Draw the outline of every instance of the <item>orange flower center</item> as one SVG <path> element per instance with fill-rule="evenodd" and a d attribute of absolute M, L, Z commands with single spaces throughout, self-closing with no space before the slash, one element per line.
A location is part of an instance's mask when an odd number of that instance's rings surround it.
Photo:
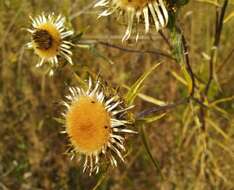
<path fill-rule="evenodd" d="M 80 152 L 84 153 L 89 154 L 100 151 L 104 145 L 108 142 L 111 131 L 110 120 L 110 115 L 105 109 L 103 105 L 93 98 L 86 96 L 81 96 L 78 101 L 74 102 L 71 107 L 67 114 L 66 119 L 66 124 L 67 132 L 70 138 L 72 143 L 76 149 Z"/>

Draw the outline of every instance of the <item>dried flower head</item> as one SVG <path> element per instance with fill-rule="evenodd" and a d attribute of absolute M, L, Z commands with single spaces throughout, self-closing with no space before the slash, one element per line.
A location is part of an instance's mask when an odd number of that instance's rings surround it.
<path fill-rule="evenodd" d="M 104 87 L 99 80 L 94 84 L 90 77 L 89 82 L 89 86 L 87 91 L 77 87 L 73 87 L 69 88 L 70 92 L 70 95 L 66 97 L 68 101 L 63 102 L 67 108 L 66 112 L 64 114 L 66 126 L 65 124 L 66 131 L 64 131 L 68 136 L 73 147 L 71 153 L 72 157 L 76 154 L 85 156 L 84 167 L 84 171 L 89 171 L 90 176 L 93 172 L 98 173 L 101 165 L 101 163 L 108 162 L 113 166 L 117 166 L 117 156 L 120 160 L 124 161 L 122 153 L 125 149 L 124 145 L 125 139 L 125 133 L 137 133 L 134 131 L 127 128 L 128 125 L 132 125 L 133 122 L 126 116 L 128 112 L 133 106 L 125 107 L 123 102 L 120 98 L 118 94 L 112 95 L 107 95 Z"/>
<path fill-rule="evenodd" d="M 165 0 L 100 0 L 96 3 L 95 7 L 105 7 L 106 9 L 105 11 L 100 14 L 100 16 L 106 16 L 110 15 L 116 11 L 120 13 L 125 13 L 127 14 L 127 18 L 128 26 L 125 34 L 123 38 L 123 41 L 129 39 L 130 35 L 131 35 L 135 19 L 136 19 L 138 24 L 143 18 L 145 25 L 145 32 L 148 33 L 150 29 L 150 21 L 152 20 L 154 23 L 156 30 L 157 31 L 158 31 L 167 25 L 169 17 L 168 14 L 168 9 L 167 11 Z"/>
<path fill-rule="evenodd" d="M 64 57 L 71 65 L 72 63 L 72 58 L 71 60 L 72 53 L 71 48 L 73 44 L 65 39 L 74 34 L 72 30 L 66 30 L 65 25 L 64 27 L 65 22 L 65 18 L 60 15 L 56 17 L 54 14 L 48 14 L 50 15 L 46 16 L 43 14 L 35 18 L 31 18 L 32 22 L 32 29 L 28 29 L 28 30 L 32 35 L 32 39 L 30 43 L 28 43 L 28 47 L 34 49 L 35 52 L 41 59 L 37 66 L 41 66 L 45 61 L 51 62 L 52 66 L 57 66 L 58 64 L 58 57 Z"/>

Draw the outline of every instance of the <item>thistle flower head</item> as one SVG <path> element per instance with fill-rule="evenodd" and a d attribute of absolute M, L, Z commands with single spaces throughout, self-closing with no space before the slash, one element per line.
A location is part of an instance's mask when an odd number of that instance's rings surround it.
<path fill-rule="evenodd" d="M 71 65 L 72 63 L 72 58 L 71 60 L 72 53 L 71 49 L 72 45 L 73 44 L 65 39 L 74 34 L 72 30 L 67 30 L 65 27 L 65 17 L 61 16 L 62 15 L 56 16 L 54 14 L 50 14 L 46 17 L 45 14 L 41 14 L 43 15 L 40 15 L 35 18 L 31 18 L 32 22 L 32 28 L 27 30 L 31 33 L 31 38 L 32 38 L 31 42 L 28 43 L 28 47 L 34 49 L 35 52 L 41 59 L 37 66 L 41 66 L 45 61 L 51 62 L 52 66 L 57 66 L 58 64 L 58 58 L 60 57 L 64 57 Z"/>
<path fill-rule="evenodd" d="M 141 20 L 143 20 L 145 24 L 145 32 L 148 33 L 150 29 L 150 24 L 151 20 L 152 20 L 155 26 L 156 31 L 158 31 L 166 26 L 168 22 L 169 17 L 168 14 L 168 9 L 167 11 L 165 0 L 100 0 L 96 3 L 95 7 L 105 7 L 106 9 L 105 11 L 100 14 L 100 16 L 106 16 L 110 15 L 115 12 L 121 13 L 122 12 L 127 14 L 127 20 L 128 26 L 124 36 L 122 40 L 124 41 L 130 38 L 134 25 L 135 19 L 139 24 Z"/>
<path fill-rule="evenodd" d="M 136 133 L 132 130 L 127 128 L 128 125 L 132 125 L 132 121 L 126 117 L 127 111 L 133 107 L 125 107 L 118 94 L 111 95 L 107 95 L 105 88 L 99 80 L 94 84 L 91 78 L 89 80 L 89 88 L 85 91 L 84 89 L 77 87 L 69 87 L 70 93 L 66 98 L 68 99 L 64 103 L 67 108 L 66 112 L 64 114 L 66 126 L 65 126 L 67 134 L 73 147 L 72 156 L 74 156 L 74 152 L 85 157 L 84 164 L 84 171 L 89 171 L 90 176 L 94 172 L 98 173 L 102 163 L 107 161 L 113 166 L 117 166 L 117 159 L 124 161 L 122 153 L 125 149 L 124 145 L 125 139 L 125 133 Z"/>

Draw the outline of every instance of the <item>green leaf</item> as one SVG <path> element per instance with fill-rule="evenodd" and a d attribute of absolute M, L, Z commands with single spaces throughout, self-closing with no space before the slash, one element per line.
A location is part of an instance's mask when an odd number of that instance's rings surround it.
<path fill-rule="evenodd" d="M 138 97 L 147 102 L 157 105 L 161 106 L 165 106 L 167 103 L 161 100 L 159 100 L 153 97 L 146 95 L 142 93 L 140 93 L 139 92 Z"/>
<path fill-rule="evenodd" d="M 181 34 L 174 28 L 173 28 L 170 34 L 171 34 L 171 41 L 173 46 L 173 50 L 172 51 L 173 57 L 175 57 L 177 61 L 177 63 L 181 63 L 180 64 L 182 63 L 184 52 L 183 54 L 182 38 Z"/>
<path fill-rule="evenodd" d="M 88 84 L 77 74 L 74 72 L 74 76 L 75 78 L 83 87 L 88 88 Z"/>
<path fill-rule="evenodd" d="M 145 150 L 147 154 L 152 162 L 155 168 L 159 173 L 162 180 L 164 180 L 164 177 L 161 171 L 160 166 L 158 160 L 155 159 L 152 154 L 149 147 L 146 134 L 145 131 L 144 127 L 145 128 L 144 124 L 141 124 L 140 127 L 141 136 Z"/>
<path fill-rule="evenodd" d="M 193 87 L 193 83 L 191 77 L 186 68 L 184 64 L 182 66 L 182 71 L 184 75 L 185 79 L 187 82 L 188 92 L 191 93 Z"/>
<path fill-rule="evenodd" d="M 143 100 L 149 103 L 151 103 L 157 105 L 162 106 L 166 105 L 166 102 L 163 101 L 147 95 L 142 93 L 138 93 L 137 96 Z M 127 86 L 128 85 L 123 85 L 123 87 L 129 90 L 131 88 Z"/>
<path fill-rule="evenodd" d="M 92 190 L 96 190 L 99 189 L 99 188 L 105 181 L 106 180 L 110 177 L 107 175 L 109 171 L 108 168 L 100 177 L 97 182 L 96 184 L 92 189 Z"/>
<path fill-rule="evenodd" d="M 225 110 L 216 105 L 213 105 L 209 107 L 211 108 L 222 114 L 223 117 L 229 120 L 230 118 L 228 117 L 230 117 L 228 112 Z"/>
<path fill-rule="evenodd" d="M 218 100 L 216 100 L 210 104 L 210 106 L 214 106 L 218 104 L 223 103 L 230 101 L 233 101 L 234 100 L 234 96 L 230 96 L 232 97 L 222 98 Z"/>
<path fill-rule="evenodd" d="M 178 81 L 184 85 L 187 86 L 188 84 L 186 80 L 174 71 L 171 71 L 172 76 Z"/>
<path fill-rule="evenodd" d="M 159 63 L 155 65 L 143 74 L 130 88 L 125 98 L 126 98 L 126 100 L 127 104 L 131 105 L 135 99 L 139 92 L 141 88 L 143 83 L 146 79 L 161 63 Z"/>
<path fill-rule="evenodd" d="M 225 151 L 230 154 L 230 156 L 234 158 L 234 153 L 230 147 L 217 140 L 211 138 L 212 142 L 219 146 L 221 148 Z"/>
<path fill-rule="evenodd" d="M 164 117 L 167 113 L 165 113 L 158 115 L 154 116 L 141 118 L 138 120 L 143 121 L 146 123 L 151 123 L 156 121 Z"/>
<path fill-rule="evenodd" d="M 224 23 L 226 23 L 232 19 L 234 18 L 234 11 L 233 11 L 224 19 Z"/>
<path fill-rule="evenodd" d="M 230 141 L 230 136 L 229 138 L 228 134 L 225 133 L 215 122 L 208 118 L 206 119 L 208 123 L 209 123 L 211 127 L 213 127 L 216 131 L 218 133 L 222 136 L 223 136 L 223 138 L 229 141 Z"/>

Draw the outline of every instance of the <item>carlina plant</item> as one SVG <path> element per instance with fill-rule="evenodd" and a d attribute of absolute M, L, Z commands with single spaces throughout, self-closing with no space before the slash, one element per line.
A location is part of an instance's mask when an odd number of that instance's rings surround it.
<path fill-rule="evenodd" d="M 226 113 L 216 105 L 222 102 L 232 101 L 233 97 L 214 101 L 210 100 L 215 96 L 209 96 L 215 81 L 215 66 L 217 58 L 217 53 L 220 42 L 224 22 L 224 18 L 228 4 L 228 0 L 224 0 L 224 4 L 220 4 L 216 11 L 216 21 L 214 42 L 209 59 L 208 80 L 202 79 L 193 69 L 190 58 L 189 46 L 184 33 L 177 20 L 178 13 L 180 8 L 188 3 L 188 0 L 137 0 L 133 1 L 125 0 L 98 0 L 94 7 L 101 7 L 105 9 L 99 16 L 108 16 L 117 13 L 117 16 L 124 16 L 124 20 L 127 26 L 127 29 L 121 41 L 127 41 L 132 34 L 135 28 L 137 40 L 139 35 L 137 29 L 143 22 L 145 33 L 151 32 L 151 26 L 159 33 L 165 42 L 169 49 L 170 54 L 164 53 L 160 51 L 145 51 L 127 48 L 103 42 L 97 40 L 85 45 L 92 48 L 96 45 L 102 45 L 130 53 L 142 53 L 155 54 L 166 58 L 181 66 L 182 76 L 174 72 L 171 72 L 174 78 L 186 86 L 185 96 L 173 103 L 166 103 L 144 94 L 139 94 L 145 80 L 156 70 L 161 63 L 155 64 L 148 70 L 145 71 L 132 86 L 122 85 L 128 91 L 123 95 L 110 84 L 100 77 L 93 77 L 79 78 L 83 85 L 73 87 L 69 86 L 69 93 L 63 103 L 66 107 L 62 121 L 65 129 L 63 132 L 68 136 L 71 147 L 68 152 L 72 159 L 77 156 L 83 160 L 83 171 L 91 175 L 104 171 L 104 178 L 110 166 L 116 167 L 120 161 L 125 162 L 126 150 L 128 149 L 126 141 L 129 134 L 133 135 L 140 133 L 141 139 L 146 152 L 162 179 L 166 178 L 161 170 L 159 162 L 154 158 L 150 150 L 147 136 L 145 132 L 145 126 L 165 116 L 167 112 L 181 105 L 185 106 L 184 114 L 188 123 L 195 126 L 191 133 L 185 126 L 182 130 L 182 136 L 177 143 L 183 145 L 185 136 L 189 133 L 190 140 L 196 133 L 195 144 L 197 148 L 194 154 L 193 163 L 198 174 L 198 182 L 202 177 L 211 178 L 218 175 L 226 182 L 227 181 L 214 160 L 213 145 L 213 139 L 208 137 L 210 128 L 228 141 L 230 137 L 212 121 L 213 111 L 217 111 L 226 116 Z M 72 48 L 79 45 L 73 42 L 76 37 L 72 29 L 68 30 L 64 25 L 65 21 L 65 17 L 50 15 L 47 16 L 43 15 L 31 20 L 33 29 L 28 29 L 32 36 L 32 40 L 29 45 L 41 59 L 39 67 L 46 61 L 52 64 L 51 74 L 54 72 L 53 67 L 59 65 L 61 58 L 65 58 L 67 62 L 72 64 Z M 132 113 L 136 97 L 139 97 L 145 101 L 157 105 L 146 110 L 145 108 L 136 114 Z M 216 165 L 215 171 L 210 167 L 205 168 L 205 165 Z M 168 39 L 162 30 L 167 30 L 169 34 Z M 193 185 L 199 189 L 199 183 Z M 229 153 L 232 152 L 221 144 Z M 97 186 L 103 181 L 102 176 Z M 104 59 L 108 59 L 101 55 Z"/>
<path fill-rule="evenodd" d="M 124 157 L 121 152 L 126 151 L 124 144 L 126 133 L 137 133 L 131 127 L 134 123 L 130 110 L 134 106 L 127 106 L 123 99 L 117 92 L 117 91 L 107 86 L 98 79 L 93 81 L 90 76 L 88 83 L 87 89 L 76 87 L 69 87 L 70 95 L 65 96 L 67 100 L 63 102 L 67 109 L 64 114 L 65 124 L 65 132 L 68 136 L 72 145 L 71 158 L 77 155 L 85 157 L 84 166 L 83 171 L 88 171 L 90 176 L 93 172 L 98 173 L 101 165 L 109 162 L 113 166 L 117 167 L 117 158 L 124 162 Z"/>
<path fill-rule="evenodd" d="M 124 156 L 122 152 L 126 151 L 125 145 L 125 135 L 129 133 L 137 134 L 136 130 L 127 126 L 135 126 L 143 122 L 150 123 L 164 116 L 164 114 L 154 117 L 146 117 L 149 115 L 146 110 L 138 114 L 136 119 L 130 111 L 134 107 L 133 103 L 144 81 L 160 64 L 156 64 L 150 70 L 145 72 L 129 89 L 126 95 L 122 96 L 114 89 L 109 86 L 100 78 L 94 80 L 89 76 L 88 83 L 84 88 L 78 87 L 69 87 L 70 94 L 66 96 L 66 101 L 63 102 L 67 109 L 63 114 L 63 123 L 65 127 L 64 133 L 69 137 L 72 148 L 68 151 L 72 159 L 78 155 L 79 159 L 84 157 L 83 172 L 87 171 L 90 175 L 99 173 L 100 167 L 109 163 L 112 166 L 117 166 L 117 160 L 124 161 Z M 63 57 L 68 63 L 73 64 L 72 57 L 72 49 L 80 45 L 73 42 L 78 38 L 73 29 L 68 30 L 65 23 L 66 18 L 60 15 L 42 13 L 41 15 L 31 19 L 32 23 L 32 29 L 27 29 L 31 34 L 31 41 L 27 46 L 32 48 L 41 59 L 37 66 L 41 66 L 46 62 L 50 62 L 49 71 L 50 76 L 54 74 L 54 68 L 59 66 L 59 63 Z M 127 20 L 128 26 L 127 30 L 122 40 L 124 41 L 130 38 L 136 16 L 138 24 L 143 16 L 145 25 L 145 32 L 148 34 L 152 20 L 157 32 L 168 25 L 170 13 L 173 17 L 177 7 L 174 3 L 162 0 L 141 0 L 132 2 L 123 0 L 117 1 L 101 0 L 96 3 L 94 7 L 103 6 L 109 8 L 99 16 L 106 16 L 111 14 L 117 10 L 128 14 Z M 158 170 L 160 171 L 159 164 L 150 156 Z M 110 46 L 108 44 L 99 42 L 100 45 Z M 87 47 L 92 47 L 92 44 L 83 44 Z M 147 146 L 147 142 L 144 141 L 144 145 Z M 81 33 L 78 37 L 79 39 L 82 35 Z M 151 155 L 150 150 L 147 154 Z"/>

